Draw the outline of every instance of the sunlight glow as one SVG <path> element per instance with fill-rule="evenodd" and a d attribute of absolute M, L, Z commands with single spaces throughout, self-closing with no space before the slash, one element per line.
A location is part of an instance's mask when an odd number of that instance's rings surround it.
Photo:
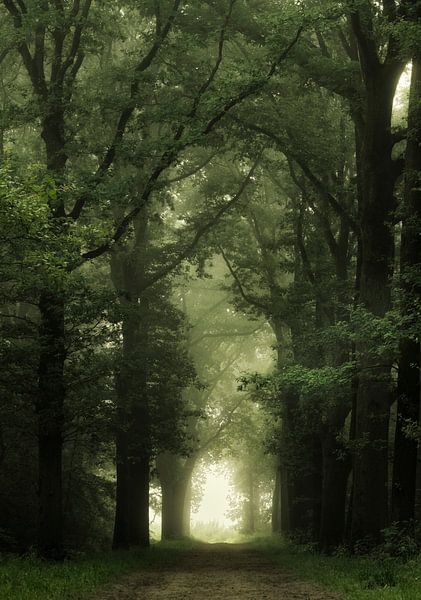
<path fill-rule="evenodd" d="M 398 83 L 394 100 L 394 111 L 398 111 L 406 106 L 408 101 L 408 96 L 410 85 L 412 70 L 412 63 L 408 63 L 405 68 L 402 74 Z"/>
<path fill-rule="evenodd" d="M 233 521 L 225 514 L 229 511 L 230 477 L 229 473 L 219 465 L 210 467 L 206 471 L 206 477 L 203 489 L 203 495 L 202 500 L 197 511 L 192 513 L 192 525 L 200 523 L 217 523 L 223 526 L 229 527 L 233 525 Z"/>

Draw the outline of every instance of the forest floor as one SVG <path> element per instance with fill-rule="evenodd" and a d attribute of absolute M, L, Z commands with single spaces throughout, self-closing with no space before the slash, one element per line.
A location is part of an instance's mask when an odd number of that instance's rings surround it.
<path fill-rule="evenodd" d="M 326 590 L 321 586 L 307 581 L 303 581 L 291 572 L 280 567 L 263 552 L 249 544 L 203 544 L 182 552 L 175 564 L 159 565 L 155 564 L 141 571 L 127 575 L 116 584 L 103 590 L 88 598 L 92 600 L 226 600 L 337 600 L 344 597 Z"/>
<path fill-rule="evenodd" d="M 364 556 L 350 556 L 343 552 L 328 556 L 314 552 L 310 546 L 295 546 L 275 536 L 237 540 L 248 543 L 230 544 L 207 544 L 193 540 L 178 542 L 155 543 L 148 549 L 110 552 L 74 557 L 61 563 L 49 563 L 32 556 L 0 555 L 0 600 L 222 600 L 338 600 L 421 600 L 421 555 L 404 559 L 381 553 Z"/>

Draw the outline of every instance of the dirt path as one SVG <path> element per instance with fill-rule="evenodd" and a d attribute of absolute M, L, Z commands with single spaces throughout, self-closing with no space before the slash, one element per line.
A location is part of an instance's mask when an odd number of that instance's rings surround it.
<path fill-rule="evenodd" d="M 197 549 L 185 552 L 182 560 L 173 566 L 154 567 L 125 577 L 116 585 L 95 595 L 92 600 L 243 600 L 340 600 L 340 596 L 326 591 L 314 584 L 301 581 L 272 563 L 262 554 L 246 545 L 231 545 L 223 544 L 205 545 Z"/>

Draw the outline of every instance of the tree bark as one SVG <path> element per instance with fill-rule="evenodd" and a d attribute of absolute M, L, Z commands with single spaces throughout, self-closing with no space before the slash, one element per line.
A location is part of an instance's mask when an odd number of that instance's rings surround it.
<path fill-rule="evenodd" d="M 128 548 L 130 539 L 130 521 L 129 517 L 130 495 L 129 475 L 128 454 L 128 436 L 124 429 L 119 429 L 116 434 L 116 502 L 114 526 L 113 539 L 113 549 Z"/>
<path fill-rule="evenodd" d="M 282 466 L 279 460 L 275 470 L 275 479 L 274 488 L 272 496 L 271 526 L 272 533 L 275 534 L 281 533 L 282 529 L 281 520 L 282 511 L 281 504 L 281 472 Z"/>
<path fill-rule="evenodd" d="M 396 169 L 391 153 L 393 145 L 391 133 L 391 118 L 394 95 L 403 65 L 380 65 L 366 73 L 365 86 L 364 131 L 360 130 L 361 147 L 359 152 L 361 196 L 360 216 L 361 234 L 361 269 L 359 293 L 359 304 L 370 314 L 376 317 L 383 317 L 390 308 L 391 296 L 391 280 L 393 272 L 394 244 L 393 222 L 395 205 L 394 192 Z M 353 467 L 353 507 L 351 537 L 354 542 L 367 537 L 374 542 L 379 540 L 381 530 L 388 524 L 388 441 L 390 402 L 390 363 L 378 364 L 378 358 L 374 357 L 369 341 L 360 341 L 357 346 L 360 364 L 355 420 L 356 428 L 356 448 Z"/>
<path fill-rule="evenodd" d="M 39 307 L 41 315 L 39 373 L 37 408 L 38 420 L 38 458 L 39 502 L 38 547 L 40 553 L 44 558 L 61 559 L 63 555 L 62 447 L 63 443 L 63 408 L 65 396 L 64 375 L 65 348 L 64 341 L 64 299 L 54 293 L 43 292 L 39 302 Z"/>
<path fill-rule="evenodd" d="M 304 445 L 306 456 L 306 464 L 304 468 L 295 472 L 292 483 L 293 494 L 291 502 L 291 531 L 303 534 L 308 539 L 312 541 L 318 541 L 320 529 L 322 486 L 322 457 L 320 441 L 318 435 L 309 435 L 304 441 Z"/>
<path fill-rule="evenodd" d="M 191 489 L 191 480 L 195 463 L 195 457 L 189 457 L 186 459 L 166 451 L 157 457 L 157 466 L 162 492 L 162 529 L 161 531 L 162 539 L 182 539 L 189 536 L 190 531 Z"/>
<path fill-rule="evenodd" d="M 278 533 L 289 534 L 291 527 L 291 507 L 293 487 L 291 485 L 290 465 L 285 450 L 288 440 L 292 417 L 291 407 L 297 399 L 289 395 L 282 399 L 283 403 L 283 407 L 280 437 L 280 448 L 278 456 L 278 463 L 275 475 L 275 486 L 272 501 L 272 533 Z M 277 367 L 279 371 L 284 365 L 284 333 L 285 325 L 284 321 L 275 316 L 272 320 L 272 326 L 277 342 Z M 273 298 L 273 304 L 277 299 Z"/>
<path fill-rule="evenodd" d="M 150 473 L 150 460 L 149 451 L 137 452 L 136 456 L 130 459 L 128 472 L 129 476 L 129 488 L 130 492 L 129 503 L 129 544 L 133 546 L 148 547 L 150 543 L 149 518 L 149 495 Z"/>
<path fill-rule="evenodd" d="M 420 269 L 421 259 L 421 89 L 421 58 L 414 58 L 413 62 L 409 105 L 408 132 L 405 169 L 403 211 L 400 258 L 401 284 L 403 293 L 402 306 L 403 317 L 410 318 L 416 314 L 417 304 L 421 297 L 421 286 L 415 278 Z M 418 424 L 420 408 L 420 341 L 406 336 L 400 343 L 400 355 L 399 362 L 397 420 L 395 439 L 392 496 L 392 516 L 394 521 L 407 521 L 414 518 L 415 505 L 418 441 L 405 433 L 405 426 L 409 423 Z"/>
<path fill-rule="evenodd" d="M 147 384 L 148 376 L 148 300 L 142 293 L 144 274 L 145 249 L 147 241 L 148 218 L 145 210 L 138 218 L 136 225 L 134 246 L 130 249 L 117 249 L 112 256 L 111 270 L 113 282 L 119 294 L 123 313 L 122 333 L 123 337 L 122 353 L 116 376 L 116 387 L 118 420 L 116 436 L 116 473 L 117 477 L 115 522 L 114 531 L 113 548 L 136 546 L 144 547 L 149 545 L 149 487 L 151 454 L 150 413 Z"/>
<path fill-rule="evenodd" d="M 350 459 L 346 455 L 344 449 L 337 439 L 337 430 L 330 432 L 326 432 L 322 439 L 323 469 L 322 500 L 321 505 L 320 533 L 319 540 L 321 549 L 326 552 L 330 552 L 344 540 L 345 524 L 346 494 L 348 477 L 350 473 L 351 465 Z M 339 453 L 344 454 L 343 458 L 339 457 Z"/>

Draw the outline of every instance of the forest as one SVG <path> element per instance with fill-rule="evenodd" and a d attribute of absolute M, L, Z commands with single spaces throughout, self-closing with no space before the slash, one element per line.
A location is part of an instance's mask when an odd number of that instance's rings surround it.
<path fill-rule="evenodd" d="M 152 590 L 150 598 L 421 598 L 416 586 L 421 570 L 421 0 L 1 0 L 0 17 L 0 599 L 45 600 L 84 598 L 149 598 L 140 577 L 126 595 L 87 596 L 129 572 L 161 573 L 171 592 Z M 211 469 L 230 480 L 229 517 L 236 544 L 209 544 L 219 524 L 193 525 Z M 212 565 L 208 589 L 196 590 L 203 563 Z M 247 563 L 256 574 L 255 588 L 239 588 Z M 284 568 L 311 583 L 287 583 L 276 573 Z M 171 570 L 192 571 L 192 581 L 172 582 Z M 273 583 L 258 579 L 273 564 Z M 355 588 L 341 580 L 356 572 Z M 222 589 L 211 588 L 220 575 Z"/>

